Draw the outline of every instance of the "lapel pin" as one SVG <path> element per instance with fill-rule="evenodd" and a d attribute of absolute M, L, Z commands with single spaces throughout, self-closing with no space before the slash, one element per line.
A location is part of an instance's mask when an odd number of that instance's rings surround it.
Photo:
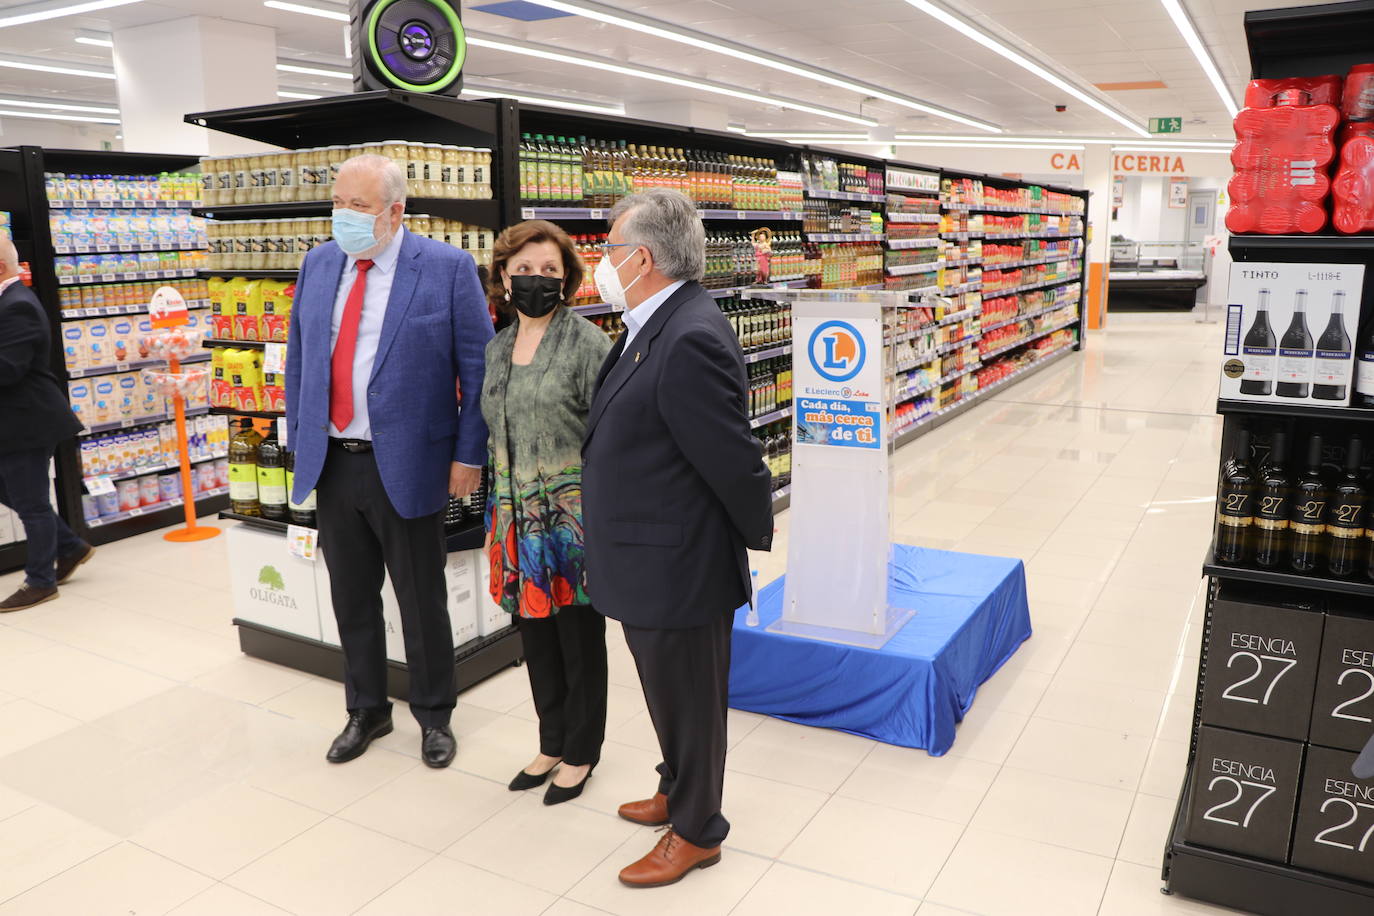
<path fill-rule="evenodd" d="M 639 351 L 637 351 L 635 355 L 634 362 L 638 363 L 640 359 L 640 355 L 641 355 Z"/>

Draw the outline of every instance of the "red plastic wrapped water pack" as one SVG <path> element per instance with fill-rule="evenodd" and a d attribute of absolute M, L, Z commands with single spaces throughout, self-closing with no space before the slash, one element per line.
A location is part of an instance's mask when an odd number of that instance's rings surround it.
<path fill-rule="evenodd" d="M 1341 108 L 1343 116 L 1350 121 L 1361 121 L 1374 119 L 1374 63 L 1353 66 L 1346 78 Z"/>
<path fill-rule="evenodd" d="M 1307 104 L 1341 106 L 1343 78 L 1337 74 L 1313 77 L 1296 77 L 1276 79 L 1257 79 L 1250 82 L 1247 87 L 1244 100 L 1244 108 L 1271 108 L 1280 104 L 1279 100 L 1285 93 L 1306 92 L 1311 98 Z"/>
<path fill-rule="evenodd" d="M 1374 232 L 1374 134 L 1350 138 L 1342 147 L 1340 164 L 1332 184 L 1333 205 L 1332 210 L 1332 225 L 1340 232 L 1350 234 Z"/>
<path fill-rule="evenodd" d="M 1234 119 L 1237 142 L 1231 157 L 1235 171 L 1229 185 L 1232 204 L 1224 221 L 1232 233 L 1288 234 L 1317 232 L 1325 226 L 1327 217 L 1325 201 L 1330 189 L 1329 168 L 1335 155 L 1334 133 L 1340 122 L 1340 112 L 1331 104 L 1312 104 L 1309 91 L 1289 88 L 1279 92 L 1276 107 L 1246 108 Z"/>

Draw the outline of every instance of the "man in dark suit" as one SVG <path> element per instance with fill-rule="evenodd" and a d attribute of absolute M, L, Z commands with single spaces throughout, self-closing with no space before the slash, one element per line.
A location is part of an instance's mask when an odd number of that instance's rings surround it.
<path fill-rule="evenodd" d="M 65 392 L 49 366 L 52 353 L 48 318 L 36 296 L 19 281 L 19 259 L 14 245 L 7 235 L 0 234 L 0 431 L 0 501 L 22 520 L 28 545 L 25 582 L 0 604 L 0 613 L 23 610 L 57 597 L 59 584 L 66 581 L 95 550 L 77 537 L 50 504 L 49 464 L 56 446 L 80 432 L 82 426 L 69 407 Z"/>
<path fill-rule="evenodd" d="M 476 489 L 487 454 L 487 430 L 478 407 L 484 372 L 484 347 L 494 333 L 473 259 L 466 252 L 404 231 L 405 178 L 395 163 L 380 156 L 358 156 L 342 165 L 333 189 L 333 240 L 309 252 L 302 266 L 291 318 L 286 372 L 289 446 L 295 451 L 295 498 L 299 501 L 317 488 L 317 517 L 344 657 L 347 724 L 326 755 L 337 764 L 359 757 L 374 739 L 392 732 L 381 589 L 389 571 L 400 609 L 410 682 L 410 709 L 422 728 L 422 758 L 429 767 L 448 767 L 457 749 L 449 723 L 456 700 L 453 636 L 447 609 L 443 520 L 449 494 L 461 498 Z"/>
<path fill-rule="evenodd" d="M 716 864 L 730 825 L 721 812 L 725 760 L 730 641 L 734 612 L 751 598 L 747 548 L 770 550 L 773 528 L 770 479 L 746 412 L 747 377 L 740 343 L 717 305 L 700 283 L 704 267 L 704 228 L 692 202 L 680 192 L 656 189 L 623 199 L 611 212 L 612 227 L 596 277 L 605 300 L 624 307 L 626 330 L 602 367 L 584 446 L 583 488 L 588 587 L 598 610 L 621 623 L 636 663 L 663 757 L 658 791 L 652 799 L 621 805 L 620 816 L 643 825 L 672 825 L 649 854 L 620 872 L 621 883 L 639 888 L 673 884 L 692 869 Z"/>

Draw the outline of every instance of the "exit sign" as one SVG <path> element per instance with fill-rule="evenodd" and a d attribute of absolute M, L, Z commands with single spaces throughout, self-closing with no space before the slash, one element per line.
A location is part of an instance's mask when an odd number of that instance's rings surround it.
<path fill-rule="evenodd" d="M 1156 134 L 1177 133 L 1181 132 L 1182 122 L 1182 117 L 1149 118 L 1149 133 Z"/>

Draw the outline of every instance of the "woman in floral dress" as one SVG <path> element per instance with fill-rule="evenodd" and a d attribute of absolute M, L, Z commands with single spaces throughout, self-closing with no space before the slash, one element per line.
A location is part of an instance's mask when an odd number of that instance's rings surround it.
<path fill-rule="evenodd" d="M 516 319 L 487 345 L 482 410 L 490 431 L 492 486 L 487 522 L 492 598 L 517 618 L 539 726 L 539 753 L 509 784 L 514 791 L 542 786 L 554 769 L 558 770 L 543 799 L 549 805 L 577 798 L 599 759 L 605 728 L 608 677 L 604 617 L 589 604 L 584 567 L 581 477 L 581 447 L 596 379 L 611 345 L 604 332 L 565 306 L 581 286 L 584 268 L 567 233 L 550 222 L 532 219 L 506 229 L 496 241 L 489 290 L 493 306 Z"/>

